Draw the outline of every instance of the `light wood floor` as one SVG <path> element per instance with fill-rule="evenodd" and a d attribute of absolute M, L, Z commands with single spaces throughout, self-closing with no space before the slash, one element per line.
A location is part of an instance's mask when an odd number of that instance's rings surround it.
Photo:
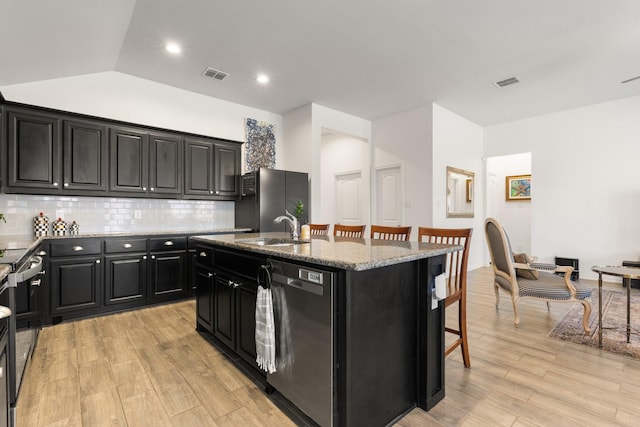
<path fill-rule="evenodd" d="M 18 426 L 282 426 L 293 425 L 261 391 L 195 331 L 194 303 L 190 301 L 58 325 L 44 329 L 28 370 L 18 404 Z M 465 370 L 458 350 L 446 359 L 446 398 L 428 413 L 416 408 L 396 425 L 403 426 L 579 426 L 638 425 L 640 418 L 640 361 L 550 339 L 547 334 L 569 309 L 571 304 L 552 304 L 550 313 L 543 302 L 525 301 L 520 303 L 521 325 L 515 329 L 510 299 L 503 297 L 500 310 L 496 312 L 489 268 L 472 271 L 468 279 L 468 319 L 472 368 Z"/>

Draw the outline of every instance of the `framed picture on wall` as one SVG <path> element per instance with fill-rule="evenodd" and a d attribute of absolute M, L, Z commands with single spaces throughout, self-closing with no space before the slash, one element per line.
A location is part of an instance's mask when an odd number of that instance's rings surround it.
<path fill-rule="evenodd" d="M 506 201 L 514 201 L 531 200 L 531 175 L 519 175 L 515 176 L 506 176 Z"/>

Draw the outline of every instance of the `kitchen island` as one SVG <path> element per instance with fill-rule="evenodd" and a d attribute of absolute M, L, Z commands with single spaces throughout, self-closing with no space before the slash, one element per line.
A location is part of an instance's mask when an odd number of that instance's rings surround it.
<path fill-rule="evenodd" d="M 446 254 L 461 248 L 451 245 L 316 236 L 304 243 L 291 241 L 285 232 L 211 236 L 195 236 L 197 264 L 197 330 L 212 334 L 215 343 L 221 343 L 255 367 L 255 297 L 258 285 L 271 286 L 275 305 L 278 286 L 283 289 L 289 323 L 284 328 L 276 315 L 276 337 L 290 333 L 288 363 L 282 372 L 266 375 L 267 391 L 276 390 L 319 425 L 350 426 L 381 426 L 393 423 L 417 406 L 427 411 L 444 397 L 444 305 L 434 299 L 434 278 L 444 272 Z"/>

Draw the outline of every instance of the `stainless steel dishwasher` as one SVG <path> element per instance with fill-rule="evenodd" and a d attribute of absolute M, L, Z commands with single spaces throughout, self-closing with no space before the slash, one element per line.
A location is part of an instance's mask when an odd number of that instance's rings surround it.
<path fill-rule="evenodd" d="M 332 426 L 333 379 L 332 298 L 335 273 L 281 261 L 270 260 L 271 286 L 274 305 L 274 315 L 276 326 L 276 372 L 267 376 L 267 382 L 285 397 L 321 426 Z"/>

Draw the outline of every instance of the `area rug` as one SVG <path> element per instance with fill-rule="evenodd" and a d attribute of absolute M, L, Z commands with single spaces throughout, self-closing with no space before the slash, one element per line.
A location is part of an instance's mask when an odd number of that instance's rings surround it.
<path fill-rule="evenodd" d="M 631 332 L 630 343 L 626 343 L 626 290 L 622 292 L 602 290 L 603 312 L 603 350 L 622 355 L 635 358 L 640 358 L 640 336 L 634 328 L 640 328 L 640 293 L 632 288 L 631 295 Z M 588 346 L 598 348 L 598 291 L 594 288 L 592 299 L 592 311 L 589 321 L 590 333 L 585 336 L 582 324 L 583 308 L 582 304 L 576 303 L 559 323 L 553 329 L 548 336 L 555 339 Z"/>

